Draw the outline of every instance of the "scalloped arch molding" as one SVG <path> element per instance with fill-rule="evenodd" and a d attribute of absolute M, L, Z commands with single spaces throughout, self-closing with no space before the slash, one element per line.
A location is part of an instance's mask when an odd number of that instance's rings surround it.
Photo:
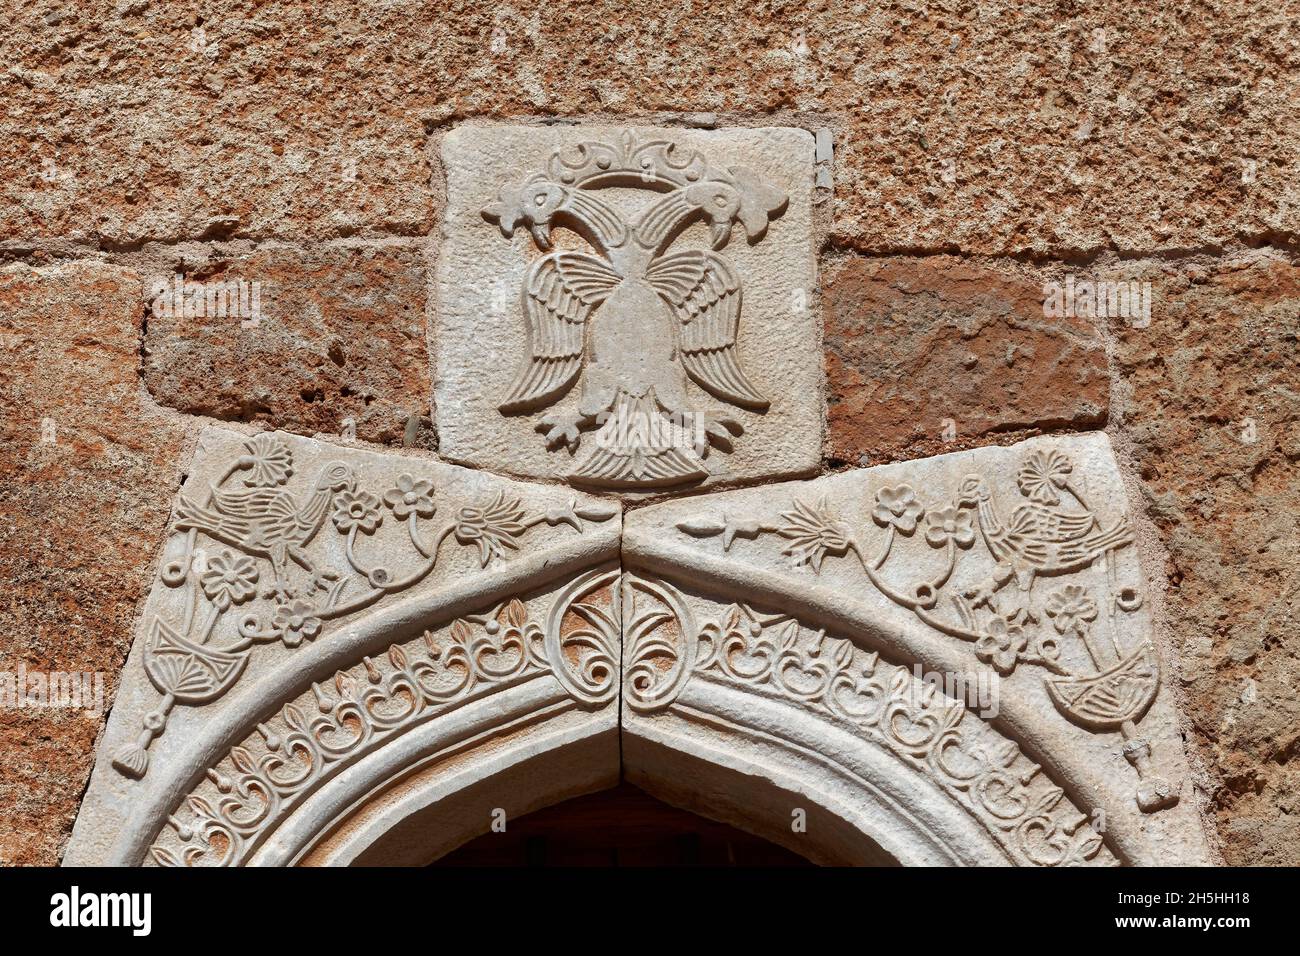
<path fill-rule="evenodd" d="M 423 864 L 488 829 L 495 809 L 512 816 L 627 779 L 670 801 L 762 834 L 822 863 L 1089 865 L 1207 863 L 1210 855 L 1194 801 L 1171 693 L 1160 681 L 1161 660 L 1118 471 L 1104 434 L 1038 440 L 796 482 L 664 501 L 630 509 L 559 486 L 522 483 L 410 455 L 381 454 L 288 435 L 205 429 L 174 514 L 65 863 L 132 865 Z"/>

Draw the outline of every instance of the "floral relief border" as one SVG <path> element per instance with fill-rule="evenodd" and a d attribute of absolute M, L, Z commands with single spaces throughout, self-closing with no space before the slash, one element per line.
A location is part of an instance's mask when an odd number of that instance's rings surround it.
<path fill-rule="evenodd" d="M 418 638 L 388 647 L 388 652 L 336 673 L 332 680 L 314 683 L 308 693 L 282 706 L 274 718 L 258 724 L 255 733 L 233 748 L 181 802 L 149 849 L 150 862 L 164 866 L 231 866 L 244 864 L 263 839 L 303 798 L 344 767 L 416 727 L 468 703 L 539 676 L 553 675 L 573 699 L 591 706 L 611 701 L 617 691 L 619 627 L 613 594 L 619 571 L 598 569 L 581 574 L 556 594 L 541 622 L 519 598 L 502 601 L 484 613 L 456 619 L 446 628 L 424 631 Z"/>
<path fill-rule="evenodd" d="M 700 624 L 680 590 L 665 580 L 626 574 L 623 601 L 626 629 L 624 700 L 635 711 L 650 713 L 670 707 L 688 681 L 704 679 L 807 709 L 881 747 L 940 786 L 1019 864 L 1041 866 L 1118 865 L 1090 820 L 1019 748 L 969 711 L 965 702 L 949 697 L 901 666 L 890 664 L 822 628 L 809 627 L 790 614 L 763 612 L 745 603 L 733 603 Z"/>
<path fill-rule="evenodd" d="M 580 535 L 590 524 L 608 521 L 618 514 L 617 506 L 571 499 L 568 505 L 534 509 L 502 490 L 480 502 L 461 505 L 437 525 L 432 522 L 442 509 L 433 479 L 404 472 L 378 494 L 362 486 L 356 467 L 339 460 L 327 463 L 295 493 L 286 487 L 295 474 L 293 451 L 279 435 L 264 433 L 247 440 L 244 449 L 201 498 L 181 495 L 170 532 L 181 552 L 163 564 L 159 577 L 166 590 L 183 595 L 182 607 L 172 617 L 157 612 L 149 619 L 143 664 L 162 701 L 144 716 L 138 736 L 114 755 L 113 767 L 135 780 L 147 774 L 149 744 L 166 729 L 168 716 L 176 705 L 199 706 L 225 695 L 246 669 L 254 645 L 279 642 L 291 649 L 321 636 L 328 622 L 338 621 L 419 583 L 433 570 L 448 539 L 474 551 L 482 568 L 519 550 L 521 539 L 535 526 L 568 526 Z M 408 556 L 404 570 L 365 558 L 361 547 L 391 522 L 401 527 Z M 327 520 L 343 543 L 346 568 L 330 568 L 320 543 Z M 391 554 L 400 545 L 389 537 L 384 554 Z"/>

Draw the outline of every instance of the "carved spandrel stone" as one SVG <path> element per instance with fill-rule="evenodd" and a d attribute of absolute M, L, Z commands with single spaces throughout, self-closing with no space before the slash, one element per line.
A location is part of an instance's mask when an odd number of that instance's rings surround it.
<path fill-rule="evenodd" d="M 410 455 L 377 454 L 286 435 L 207 430 L 181 493 L 66 862 L 170 865 L 425 862 L 485 828 L 490 808 L 508 806 L 512 816 L 627 778 L 671 801 L 750 827 L 819 861 L 1045 865 L 1206 862 L 1209 853 L 1197 821 L 1170 694 L 1163 688 L 1122 485 L 1105 435 L 1046 439 L 797 482 L 675 500 L 635 510 L 624 523 L 615 504 L 556 485 L 532 486 Z M 932 684 L 935 675 L 995 689 L 973 703 Z M 791 807 L 807 810 L 810 839 L 790 842 Z"/>
<path fill-rule="evenodd" d="M 986 673 L 999 680 L 1001 720 L 1025 747 L 1065 768 L 1067 789 L 1085 786 L 1097 794 L 1115 844 L 1139 859 L 1152 832 L 1169 838 L 1167 852 L 1195 861 L 1206 853 L 1188 797 L 1187 772 L 1170 694 L 1161 692 L 1159 658 L 1122 481 L 1104 434 L 1028 442 L 849 472 L 806 482 L 747 489 L 654 505 L 630 514 L 624 533 L 624 564 L 676 576 L 709 593 L 729 593 L 787 611 L 808 626 L 839 626 L 888 658 L 942 674 Z"/>
<path fill-rule="evenodd" d="M 811 224 L 812 138 L 806 131 L 781 128 L 715 131 L 627 128 L 464 126 L 446 135 L 442 148 L 449 190 L 438 282 L 438 407 L 441 450 L 453 460 L 527 476 L 562 478 L 576 485 L 633 491 L 795 475 L 817 468 L 822 430 L 821 365 L 813 306 L 815 279 Z"/>
<path fill-rule="evenodd" d="M 153 588 L 146 602 L 69 856 L 103 861 L 116 832 L 153 797 L 162 798 L 195 755 L 196 741 L 227 717 L 269 704 L 257 692 L 271 682 L 325 678 L 310 669 L 354 663 L 372 628 L 364 622 L 381 618 L 393 632 L 480 607 L 494 596 L 616 559 L 620 527 L 619 506 L 562 487 L 525 485 L 418 456 L 383 454 L 277 433 L 246 434 L 214 427 L 203 431 L 188 478 L 177 499 Z M 600 683 L 598 673 L 568 679 L 571 689 Z M 598 670 L 612 680 L 614 664 Z"/>

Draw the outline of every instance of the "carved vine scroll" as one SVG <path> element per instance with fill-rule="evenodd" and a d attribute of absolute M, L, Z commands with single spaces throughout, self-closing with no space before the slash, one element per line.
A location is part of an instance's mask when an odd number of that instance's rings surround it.
<path fill-rule="evenodd" d="M 368 488 L 354 465 L 332 460 L 304 480 L 297 475 L 291 446 L 275 434 L 260 434 L 246 441 L 245 450 L 203 495 L 180 497 L 171 531 L 180 551 L 160 569 L 160 582 L 176 597 L 167 613 L 155 613 L 149 621 L 142 665 L 162 700 L 144 716 L 138 737 L 115 754 L 113 767 L 135 780 L 147 773 L 149 745 L 165 730 L 169 713 L 176 705 L 201 706 L 225 695 L 243 673 L 254 645 L 277 642 L 291 648 L 320 638 L 330 622 L 340 620 L 420 582 L 432 571 L 447 540 L 474 551 L 482 568 L 516 551 L 531 528 L 566 525 L 579 535 L 590 522 L 606 522 L 618 514 L 615 506 L 571 501 L 567 507 L 532 508 L 503 491 L 476 501 L 457 504 L 441 500 L 433 479 L 402 472 L 390 486 Z M 389 524 L 401 531 L 386 540 L 381 557 L 369 557 L 365 545 Z M 345 560 L 333 565 L 321 538 L 336 535 Z"/>
<path fill-rule="evenodd" d="M 1061 714 L 1075 725 L 1096 732 L 1120 732 L 1125 754 L 1140 778 L 1135 798 L 1142 811 L 1155 812 L 1177 803 L 1177 791 L 1152 770 L 1150 744 L 1136 728 L 1159 691 L 1159 670 L 1153 644 L 1132 617 L 1144 602 L 1138 584 L 1119 580 L 1116 554 L 1133 546 L 1133 534 L 1125 515 L 1109 524 L 1101 522 L 1073 477 L 1073 462 L 1059 450 L 1037 450 L 1025 455 L 1015 480 L 1021 499 L 1008 513 L 998 508 L 987 477 L 970 473 L 949 496 L 925 505 L 909 483 L 880 484 L 868 504 L 874 530 L 854 528 L 824 502 L 795 498 L 775 521 L 744 516 L 704 514 L 678 522 L 679 531 L 697 538 L 719 537 L 725 551 L 739 538 L 773 537 L 785 541 L 781 553 L 793 564 L 820 573 L 826 560 L 851 557 L 875 589 L 932 629 L 970 644 L 975 657 L 1005 676 L 1022 664 L 1042 668 L 1049 696 Z M 957 570 L 977 551 L 987 572 L 958 584 Z"/>

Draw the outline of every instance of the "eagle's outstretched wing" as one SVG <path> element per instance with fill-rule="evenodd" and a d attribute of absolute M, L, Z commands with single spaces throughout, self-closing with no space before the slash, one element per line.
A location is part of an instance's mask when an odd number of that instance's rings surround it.
<path fill-rule="evenodd" d="M 539 259 L 529 270 L 525 278 L 522 298 L 528 333 L 529 355 L 507 397 L 498 408 L 504 413 L 524 411 L 559 397 L 569 388 L 580 370 L 586 319 L 622 280 L 623 276 L 606 263 L 591 256 L 570 252 L 556 252 Z"/>
<path fill-rule="evenodd" d="M 735 347 L 741 306 L 740 282 L 731 266 L 720 255 L 702 250 L 689 250 L 661 257 L 648 268 L 645 278 L 669 304 L 680 324 L 678 343 L 683 366 L 692 379 L 715 396 L 744 407 L 765 411 L 769 403 L 756 389 L 741 369 Z"/>

